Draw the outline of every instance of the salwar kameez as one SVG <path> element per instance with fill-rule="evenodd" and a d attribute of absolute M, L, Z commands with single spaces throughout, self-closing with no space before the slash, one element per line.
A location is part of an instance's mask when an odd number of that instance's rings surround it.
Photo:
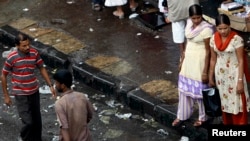
<path fill-rule="evenodd" d="M 193 112 L 194 103 L 196 102 L 198 103 L 199 111 L 199 115 L 198 120 L 201 121 L 205 121 L 206 119 L 205 109 L 203 104 L 202 93 L 201 94 L 202 89 L 208 88 L 208 84 L 207 83 L 203 83 L 202 80 L 203 70 L 205 66 L 206 52 L 206 48 L 205 46 L 204 39 L 210 38 L 213 34 L 213 30 L 209 24 L 204 22 L 203 20 L 199 27 L 195 27 L 201 29 L 197 31 L 196 35 L 192 38 L 187 38 L 187 43 L 185 51 L 185 57 L 183 61 L 179 75 L 178 83 L 179 101 L 177 115 L 177 119 L 184 120 L 185 120 L 189 119 Z M 187 25 L 185 31 L 186 37 L 190 32 L 194 32 L 194 29 L 192 29 L 192 25 L 193 25 L 190 19 L 187 21 Z"/>
<path fill-rule="evenodd" d="M 238 124 L 242 125 L 243 124 L 247 124 L 247 112 L 249 112 L 250 107 L 250 103 L 247 84 L 245 74 L 242 80 L 243 81 L 244 89 L 244 93 L 240 94 L 237 93 L 237 89 L 239 69 L 239 65 L 236 52 L 236 48 L 243 47 L 244 45 L 243 39 L 238 35 L 234 35 L 234 36 L 230 41 L 226 49 L 222 51 L 219 51 L 215 44 L 215 38 L 214 36 L 211 38 L 210 45 L 213 48 L 217 55 L 217 61 L 215 65 L 215 75 L 216 85 L 219 90 L 221 102 L 222 109 L 223 115 L 222 113 L 223 123 L 226 124 Z"/>

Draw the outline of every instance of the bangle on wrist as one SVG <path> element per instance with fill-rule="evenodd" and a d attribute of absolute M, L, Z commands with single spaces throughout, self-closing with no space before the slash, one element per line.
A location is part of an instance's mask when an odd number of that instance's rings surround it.
<path fill-rule="evenodd" d="M 242 81 L 244 79 L 239 78 L 238 81 Z"/>

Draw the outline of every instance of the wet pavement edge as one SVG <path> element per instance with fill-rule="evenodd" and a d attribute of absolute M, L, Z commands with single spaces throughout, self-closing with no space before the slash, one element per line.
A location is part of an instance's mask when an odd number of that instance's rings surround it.
<path fill-rule="evenodd" d="M 102 92 L 108 95 L 114 96 L 118 100 L 129 106 L 131 109 L 139 111 L 143 114 L 147 114 L 152 116 L 158 122 L 164 125 L 169 127 L 174 128 L 179 131 L 183 135 L 189 137 L 190 141 L 206 141 L 208 136 L 206 128 L 202 127 L 197 128 L 192 126 L 192 121 L 186 121 L 182 123 L 176 127 L 171 126 L 172 121 L 176 118 L 176 112 L 177 107 L 173 105 L 168 105 L 159 100 L 154 98 L 147 94 L 138 87 L 140 86 L 125 86 L 120 86 L 120 80 L 93 67 L 85 63 L 81 64 L 71 64 L 70 59 L 67 55 L 62 53 L 58 51 L 54 48 L 48 45 L 46 45 L 38 41 L 34 41 L 30 36 L 32 42 L 31 43 L 32 47 L 36 48 L 40 52 L 41 56 L 44 60 L 45 64 L 53 68 L 71 68 L 74 78 L 93 88 Z M 20 31 L 8 25 L 4 26 L 0 27 L 0 43 L 9 46 L 14 46 L 14 36 Z"/>

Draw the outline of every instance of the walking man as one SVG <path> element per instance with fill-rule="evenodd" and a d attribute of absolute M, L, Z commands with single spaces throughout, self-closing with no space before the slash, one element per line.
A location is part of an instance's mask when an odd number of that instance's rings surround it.
<path fill-rule="evenodd" d="M 42 124 L 40 108 L 39 84 L 35 72 L 36 68 L 38 68 L 41 74 L 49 86 L 52 93 L 55 98 L 55 91 L 49 78 L 46 68 L 44 67 L 44 63 L 37 50 L 31 47 L 29 37 L 21 33 L 19 33 L 15 39 L 15 44 L 18 50 L 15 50 L 9 54 L 4 64 L 2 69 L 2 73 L 1 77 L 4 100 L 5 104 L 9 106 L 12 105 L 12 101 L 10 97 L 9 93 L 7 89 L 7 77 L 10 73 L 11 77 L 11 83 L 12 87 L 10 93 L 15 96 L 15 100 L 17 108 L 17 110 L 23 124 L 18 139 L 20 141 L 42 141 Z"/>
<path fill-rule="evenodd" d="M 68 70 L 62 69 L 56 72 L 53 77 L 55 81 L 55 84 L 57 91 L 61 93 L 61 98 L 55 102 L 55 111 L 59 122 L 60 128 L 60 141 L 92 141 L 92 138 L 90 132 L 88 128 L 88 124 L 92 118 L 94 110 L 93 106 L 84 94 L 80 92 L 77 92 L 71 89 L 72 81 L 72 75 Z"/>

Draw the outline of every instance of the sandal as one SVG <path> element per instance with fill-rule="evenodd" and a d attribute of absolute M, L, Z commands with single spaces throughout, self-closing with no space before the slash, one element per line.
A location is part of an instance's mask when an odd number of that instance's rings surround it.
<path fill-rule="evenodd" d="M 198 120 L 194 122 L 193 126 L 197 127 L 202 126 L 202 124 L 206 121 L 202 121 Z"/>
<path fill-rule="evenodd" d="M 113 14 L 115 16 L 119 18 L 119 19 L 123 19 L 124 17 L 124 13 L 123 12 L 119 13 L 118 11 L 114 11 Z"/>
<path fill-rule="evenodd" d="M 176 119 L 172 122 L 172 126 L 176 126 L 180 124 L 181 122 L 181 120 L 180 119 Z"/>
<path fill-rule="evenodd" d="M 93 4 L 92 7 L 92 9 L 96 11 L 100 11 L 101 9 L 101 5 L 99 4 Z"/>
<path fill-rule="evenodd" d="M 132 6 L 133 5 L 130 5 L 130 9 L 133 13 L 134 12 L 137 10 L 139 4 L 138 3 L 134 3 L 136 4 Z"/>

